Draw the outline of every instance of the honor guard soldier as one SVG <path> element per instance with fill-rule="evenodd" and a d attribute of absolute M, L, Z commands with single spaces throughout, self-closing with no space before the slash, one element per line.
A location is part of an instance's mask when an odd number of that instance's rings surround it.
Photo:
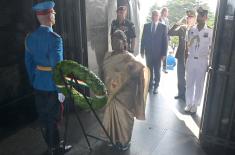
<path fill-rule="evenodd" d="M 206 23 L 207 19 L 208 11 L 204 9 L 200 6 L 197 11 L 198 15 L 197 16 L 197 25 L 191 28 L 188 32 L 187 42 L 188 50 L 188 56 L 186 64 L 186 104 L 185 111 L 188 112 L 192 113 L 196 113 L 197 109 L 197 106 L 199 106 L 202 100 L 204 84 L 206 72 L 208 68 L 208 64 L 210 51 L 212 42 L 212 29 L 207 26 Z"/>
<path fill-rule="evenodd" d="M 66 146 L 66 148 L 61 147 L 58 126 L 58 122 L 60 121 L 61 105 L 65 98 L 63 94 L 58 92 L 54 82 L 52 78 L 52 71 L 55 66 L 59 62 L 63 60 L 63 46 L 62 39 L 57 33 L 53 32 L 52 25 L 56 24 L 55 23 L 55 12 L 53 8 L 55 4 L 53 1 L 41 1 L 34 4 L 32 8 L 35 12 L 40 25 L 35 31 L 27 35 L 25 42 L 25 63 L 29 78 L 30 82 L 35 90 L 35 102 L 41 127 L 42 134 L 48 147 L 48 154 L 52 155 L 61 153 L 59 152 L 70 150 L 72 146 Z"/>
<path fill-rule="evenodd" d="M 118 30 L 122 30 L 125 34 L 127 37 L 128 48 L 127 48 L 129 52 L 133 53 L 134 51 L 135 45 L 135 41 L 136 35 L 135 28 L 134 24 L 130 21 L 126 19 L 127 10 L 126 6 L 119 6 L 117 10 L 117 19 L 113 20 L 111 26 L 111 37 L 115 31 Z"/>

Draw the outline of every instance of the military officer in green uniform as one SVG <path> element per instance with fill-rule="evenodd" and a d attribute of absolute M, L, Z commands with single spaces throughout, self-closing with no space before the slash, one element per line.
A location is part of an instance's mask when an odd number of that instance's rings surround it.
<path fill-rule="evenodd" d="M 135 44 L 136 33 L 135 32 L 135 27 L 133 23 L 127 19 L 126 18 L 127 9 L 126 6 L 119 6 L 117 10 L 117 19 L 113 20 L 111 26 L 111 37 L 115 31 L 118 30 L 122 30 L 125 34 L 127 36 L 127 40 L 128 46 L 127 48 L 129 52 L 133 53 L 134 52 Z"/>
<path fill-rule="evenodd" d="M 48 147 L 48 154 L 52 155 L 57 154 L 65 150 L 69 150 L 72 146 L 67 146 L 64 148 L 60 146 L 60 140 L 58 126 L 58 122 L 60 121 L 61 111 L 61 103 L 64 101 L 65 97 L 63 94 L 58 92 L 55 84 L 52 77 L 52 71 L 55 66 L 59 62 L 63 60 L 63 46 L 62 39 L 57 33 L 53 32 L 52 25 L 56 24 L 55 23 L 55 12 L 53 8 L 55 4 L 53 1 L 41 1 L 34 4 L 32 9 L 36 12 L 36 15 L 40 25 L 36 30 L 28 35 L 25 40 L 25 63 L 29 78 L 30 82 L 35 90 L 35 102 L 42 131 L 43 136 Z"/>
<path fill-rule="evenodd" d="M 186 85 L 185 78 L 185 66 L 186 52 L 187 54 L 186 47 L 186 43 L 185 39 L 186 33 L 195 23 L 196 19 L 196 12 L 193 10 L 189 10 L 187 11 L 186 12 L 186 19 L 184 17 L 179 21 L 175 24 L 173 26 L 168 32 L 168 35 L 171 36 L 178 36 L 179 38 L 179 43 L 175 57 L 177 58 L 177 69 L 178 87 L 178 95 L 174 97 L 176 98 L 174 99 L 180 99 L 185 100 L 185 89 Z M 182 23 L 185 22 L 182 20 L 186 20 L 186 21 L 186 23 Z"/>

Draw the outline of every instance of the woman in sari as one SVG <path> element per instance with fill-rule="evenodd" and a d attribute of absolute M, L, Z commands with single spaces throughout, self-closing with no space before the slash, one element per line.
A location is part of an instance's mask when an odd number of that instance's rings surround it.
<path fill-rule="evenodd" d="M 103 69 L 104 74 L 105 82 L 108 92 L 108 102 L 105 111 L 104 116 L 103 123 L 114 144 L 118 149 L 123 150 L 128 150 L 130 142 L 134 123 L 134 117 L 140 120 L 145 120 L 145 105 L 148 88 L 149 78 L 149 71 L 147 67 L 136 59 L 133 54 L 129 53 L 126 49 L 127 45 L 127 40 L 125 35 L 123 31 L 118 30 L 113 33 L 111 37 L 111 42 L 113 51 L 107 53 L 104 60 Z"/>

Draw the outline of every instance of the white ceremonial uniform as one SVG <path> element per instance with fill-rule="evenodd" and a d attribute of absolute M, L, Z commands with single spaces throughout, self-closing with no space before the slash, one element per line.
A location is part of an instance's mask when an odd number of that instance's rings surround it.
<path fill-rule="evenodd" d="M 200 32 L 197 27 L 198 26 L 195 26 L 190 29 L 186 38 L 189 44 L 188 51 L 189 53 L 188 58 L 186 64 L 186 105 L 191 107 L 194 106 L 198 106 L 200 105 L 203 94 L 203 90 L 206 72 L 207 71 L 211 44 L 212 42 L 212 29 L 209 28 L 205 25 L 203 29 Z"/>

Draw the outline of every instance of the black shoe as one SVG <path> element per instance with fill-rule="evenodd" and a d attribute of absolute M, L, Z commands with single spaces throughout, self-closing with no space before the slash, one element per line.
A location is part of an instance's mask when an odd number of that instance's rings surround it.
<path fill-rule="evenodd" d="M 178 96 L 173 97 L 176 99 L 179 99 L 183 96 L 178 95 Z"/>
<path fill-rule="evenodd" d="M 167 74 L 169 72 L 165 69 L 162 70 L 162 71 Z"/>
<path fill-rule="evenodd" d="M 120 149 L 121 151 L 125 151 L 129 149 L 130 148 L 130 144 L 125 144 L 127 145 L 123 145 Z"/>
<path fill-rule="evenodd" d="M 154 88 L 153 93 L 154 94 L 158 94 L 158 88 Z"/>
<path fill-rule="evenodd" d="M 72 149 L 72 145 L 66 145 L 64 149 L 65 154 L 66 153 L 68 152 Z"/>
<path fill-rule="evenodd" d="M 130 143 L 123 145 L 119 143 L 118 142 L 115 146 L 115 148 L 119 151 L 125 151 L 129 149 L 130 147 Z"/>
<path fill-rule="evenodd" d="M 72 148 L 72 145 L 65 145 L 64 147 L 64 141 L 62 140 L 61 139 L 59 149 L 61 153 L 65 153 L 69 152 Z"/>
<path fill-rule="evenodd" d="M 72 145 L 65 145 L 63 149 L 63 145 L 62 148 L 60 145 L 60 151 L 58 152 L 63 153 L 67 153 L 68 152 L 72 149 Z"/>
<path fill-rule="evenodd" d="M 176 96 L 173 98 L 177 99 L 183 99 L 181 100 L 185 101 L 185 96 L 181 95 Z"/>

